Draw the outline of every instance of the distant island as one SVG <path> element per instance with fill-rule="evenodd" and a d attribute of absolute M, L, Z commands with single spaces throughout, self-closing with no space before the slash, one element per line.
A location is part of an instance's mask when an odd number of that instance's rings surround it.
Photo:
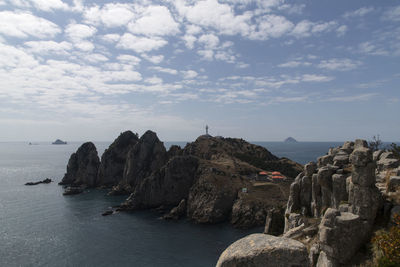
<path fill-rule="evenodd" d="M 292 137 L 289 137 L 285 139 L 284 142 L 289 143 L 297 143 L 298 141 Z"/>
<path fill-rule="evenodd" d="M 51 144 L 56 145 L 64 145 L 68 143 L 59 139 L 58 139 Z"/>

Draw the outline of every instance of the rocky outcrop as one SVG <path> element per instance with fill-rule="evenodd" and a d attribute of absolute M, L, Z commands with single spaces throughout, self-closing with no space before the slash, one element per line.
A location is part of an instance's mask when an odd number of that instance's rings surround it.
<path fill-rule="evenodd" d="M 48 184 L 52 182 L 52 180 L 48 178 L 45 179 L 41 181 L 35 182 L 28 182 L 24 184 L 28 186 L 29 186 L 41 184 L 43 183 L 44 184 Z"/>
<path fill-rule="evenodd" d="M 123 206 L 127 209 L 135 209 L 154 208 L 162 205 L 169 206 L 175 206 L 183 199 L 189 198 L 188 197 L 189 190 L 195 181 L 198 164 L 198 158 L 191 156 L 179 156 L 171 159 L 167 164 L 144 179 L 136 188 L 134 192 L 129 197 Z"/>
<path fill-rule="evenodd" d="M 218 267 L 235 267 L 239 266 L 244 267 L 263 267 L 268 266 L 283 267 L 309 266 L 307 248 L 301 243 L 292 239 L 262 234 L 252 234 L 237 241 L 229 246 L 221 255 L 216 265 Z"/>
<path fill-rule="evenodd" d="M 186 215 L 186 208 L 187 210 L 186 200 L 184 199 L 182 199 L 180 203 L 176 207 L 172 208 L 170 212 L 167 214 L 163 216 L 163 219 L 169 220 L 174 219 L 172 220 L 177 220 Z"/>
<path fill-rule="evenodd" d="M 138 136 L 130 131 L 127 131 L 120 134 L 118 138 L 106 149 L 101 158 L 101 163 L 99 169 L 96 185 L 106 187 L 111 187 L 116 185 L 123 179 L 123 174 L 128 152 L 131 150 L 134 145 L 138 143 Z"/>
<path fill-rule="evenodd" d="M 100 163 L 100 162 L 95 145 L 91 142 L 86 142 L 80 146 L 76 152 L 72 154 L 68 162 L 67 171 L 59 185 L 84 185 L 90 187 L 94 187 L 96 184 L 97 175 Z"/>
<path fill-rule="evenodd" d="M 283 233 L 284 231 L 284 209 L 273 208 L 269 210 L 268 211 L 266 218 L 264 230 L 264 234 L 268 234 L 272 235 L 277 236 Z"/>
<path fill-rule="evenodd" d="M 127 184 L 133 189 L 143 181 L 147 177 L 155 171 L 160 169 L 167 161 L 167 152 L 162 142 L 160 141 L 155 133 L 151 131 L 147 131 L 139 140 L 128 153 L 123 175 L 123 183 Z"/>

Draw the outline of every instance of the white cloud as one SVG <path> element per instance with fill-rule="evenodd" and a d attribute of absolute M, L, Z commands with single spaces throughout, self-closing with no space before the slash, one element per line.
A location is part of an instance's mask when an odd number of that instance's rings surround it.
<path fill-rule="evenodd" d="M 120 39 L 120 35 L 118 34 L 106 34 L 102 36 L 101 35 L 101 39 L 104 41 L 108 43 L 115 43 L 119 41 Z"/>
<path fill-rule="evenodd" d="M 400 5 L 395 7 L 394 7 L 390 9 L 384 13 L 383 18 L 385 20 L 396 21 L 394 22 L 400 21 Z"/>
<path fill-rule="evenodd" d="M 148 78 L 144 80 L 145 83 L 154 84 L 162 84 L 163 82 L 164 81 L 160 78 L 156 76 L 155 76 Z"/>
<path fill-rule="evenodd" d="M 118 48 L 129 49 L 139 53 L 148 52 L 154 50 L 156 50 L 164 46 L 168 43 L 167 41 L 161 38 L 157 37 L 147 38 L 149 37 L 140 37 L 132 35 L 133 34 L 125 33 L 121 38 L 117 45 Z"/>
<path fill-rule="evenodd" d="M 197 39 L 196 37 L 192 35 L 187 35 L 187 34 L 182 37 L 183 41 L 184 39 L 185 45 L 188 49 L 193 49 L 194 47 L 194 43 L 195 43 Z"/>
<path fill-rule="evenodd" d="M 293 14 L 302 14 L 304 9 L 307 6 L 304 4 L 284 4 L 280 6 L 277 8 L 280 10 L 286 11 L 285 12 L 292 15 Z"/>
<path fill-rule="evenodd" d="M 354 61 L 350 59 L 343 59 L 335 58 L 337 59 L 323 60 L 318 64 L 319 69 L 320 68 L 331 70 L 344 71 L 352 70 L 358 68 L 361 64 L 362 63 L 358 61 Z"/>
<path fill-rule="evenodd" d="M 312 22 L 307 20 L 303 20 L 297 24 L 291 32 L 291 35 L 293 35 L 298 38 L 308 37 L 312 35 L 312 34 L 316 34 L 324 32 L 329 32 L 335 30 L 337 27 L 337 22 L 333 21 L 327 22 Z"/>
<path fill-rule="evenodd" d="M 188 24 L 190 25 L 186 25 L 186 34 L 192 35 L 196 35 L 201 33 L 202 32 L 202 28 L 196 25 Z"/>
<path fill-rule="evenodd" d="M 183 73 L 184 79 L 192 79 L 198 76 L 198 73 L 196 71 L 192 70 L 187 70 L 189 71 L 181 71 L 182 75 Z"/>
<path fill-rule="evenodd" d="M 89 41 L 83 40 L 79 40 L 74 42 L 74 46 L 80 50 L 88 52 L 92 51 L 95 47 L 93 43 Z"/>
<path fill-rule="evenodd" d="M 0 68 L 13 68 L 19 67 L 28 68 L 33 67 L 38 65 L 38 63 L 33 56 L 23 51 L 12 46 L 7 45 L 0 43 Z M 6 90 L 6 87 L 1 88 Z"/>
<path fill-rule="evenodd" d="M 293 68 L 301 66 L 309 66 L 312 64 L 309 62 L 304 62 L 296 60 L 292 60 L 294 61 L 289 61 L 285 63 L 279 64 L 278 67 L 285 68 Z"/>
<path fill-rule="evenodd" d="M 153 67 L 149 67 L 149 69 L 155 70 L 159 72 L 165 73 L 173 75 L 177 75 L 178 73 L 178 71 L 174 69 L 161 67 L 159 66 L 155 66 Z"/>
<path fill-rule="evenodd" d="M 304 74 L 302 77 L 302 81 L 305 82 L 328 82 L 333 80 L 335 78 L 328 76 L 319 75 L 311 74 Z"/>
<path fill-rule="evenodd" d="M 389 52 L 381 48 L 379 48 L 375 45 L 370 42 L 363 42 L 358 46 L 357 51 L 364 54 L 373 55 L 381 55 L 379 56 L 388 55 L 389 53 Z"/>
<path fill-rule="evenodd" d="M 21 38 L 27 38 L 28 36 L 32 36 L 40 38 L 50 38 L 61 32 L 60 28 L 57 25 L 50 21 L 33 15 L 29 13 L 20 12 L 2 11 L 0 14 L 0 33 L 10 36 Z"/>
<path fill-rule="evenodd" d="M 65 28 L 65 33 L 70 39 L 74 41 L 78 41 L 94 36 L 94 35 L 97 31 L 98 30 L 94 27 L 82 24 L 70 23 L 72 24 L 67 25 L 66 30 Z"/>
<path fill-rule="evenodd" d="M 378 94 L 376 93 L 365 93 L 367 94 L 363 94 L 348 96 L 330 97 L 324 99 L 325 101 L 332 102 L 352 102 L 363 101 L 367 101 L 376 96 Z"/>
<path fill-rule="evenodd" d="M 137 34 L 141 34 L 149 36 L 156 36 L 175 35 L 179 33 L 179 25 L 173 18 L 169 10 L 164 6 L 149 6 L 141 15 L 141 17 L 133 21 L 128 24 L 128 28 L 132 33 Z"/>
<path fill-rule="evenodd" d="M 259 18 L 259 23 L 256 30 L 252 31 L 249 35 L 250 39 L 256 39 L 265 40 L 269 38 L 278 38 L 292 30 L 294 26 L 293 23 L 288 20 L 283 16 L 271 15 L 267 15 Z"/>
<path fill-rule="evenodd" d="M 150 56 L 146 54 L 142 54 L 141 56 L 145 59 L 149 61 L 154 64 L 158 64 L 162 62 L 164 60 L 164 56 L 162 55 L 156 55 Z"/>
<path fill-rule="evenodd" d="M 132 65 L 138 65 L 141 61 L 141 59 L 137 57 L 132 55 L 122 54 L 120 55 L 118 55 L 117 59 L 118 61 L 126 63 Z"/>
<path fill-rule="evenodd" d="M 107 27 L 111 28 L 112 27 L 117 27 L 126 25 L 130 21 L 136 16 L 133 9 L 129 4 L 113 3 L 109 3 L 100 8 L 98 5 L 94 6 L 86 10 L 83 15 L 86 23 L 97 25 L 101 23 Z"/>
<path fill-rule="evenodd" d="M 213 49 L 217 48 L 217 47 L 219 43 L 219 39 L 216 35 L 212 34 L 206 34 L 199 37 L 198 41 L 204 45 L 206 49 Z"/>
<path fill-rule="evenodd" d="M 30 41 L 23 44 L 28 47 L 29 47 L 29 51 L 32 51 L 33 53 L 44 54 L 50 53 L 59 54 L 68 54 L 68 50 L 69 52 L 73 47 L 71 43 L 65 41 L 61 42 L 49 41 Z"/>
<path fill-rule="evenodd" d="M 214 51 L 212 50 L 199 50 L 196 52 L 206 60 L 210 60 L 209 61 L 213 60 L 214 56 Z"/>
<path fill-rule="evenodd" d="M 58 9 L 64 10 L 68 10 L 69 8 L 69 6 L 67 4 L 60 0 L 30 0 L 34 6 L 36 8 L 43 11 L 52 11 Z"/>
<path fill-rule="evenodd" d="M 336 29 L 337 35 L 340 37 L 344 36 L 346 33 L 348 29 L 348 27 L 346 25 L 342 25 Z"/>
<path fill-rule="evenodd" d="M 92 63 L 96 63 L 108 61 L 109 59 L 105 56 L 101 54 L 97 53 L 92 53 L 94 54 L 89 54 L 84 56 L 84 59 Z"/>
<path fill-rule="evenodd" d="M 351 11 L 347 12 L 342 16 L 346 18 L 358 17 L 362 17 L 375 10 L 374 9 L 373 7 L 363 7 L 358 9 L 354 11 Z"/>

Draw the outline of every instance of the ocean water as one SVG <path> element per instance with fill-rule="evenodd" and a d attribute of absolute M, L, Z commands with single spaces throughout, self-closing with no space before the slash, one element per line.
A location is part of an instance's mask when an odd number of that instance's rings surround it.
<path fill-rule="evenodd" d="M 261 229 L 254 229 L 246 231 L 235 229 L 228 224 L 208 225 L 198 225 L 182 220 L 177 222 L 158 219 L 159 214 L 153 211 L 144 211 L 132 213 L 123 213 L 104 217 L 100 214 L 109 207 L 122 203 L 124 197 L 106 196 L 107 191 L 91 190 L 83 194 L 74 196 L 62 196 L 62 187 L 57 185 L 64 173 L 69 156 L 77 149 L 80 143 L 71 143 L 67 145 L 52 145 L 48 143 L 40 143 L 36 146 L 25 143 L 0 143 L 0 266 L 214 266 L 220 254 L 229 244 L 248 234 L 261 231 Z M 254 142 L 266 147 L 273 153 L 280 157 L 284 156 L 304 164 L 326 153 L 329 147 L 338 145 L 342 143 L 300 143 L 290 144 L 279 142 Z M 25 186 L 25 182 L 42 180 L 47 177 L 53 179 L 54 183 L 32 186 Z M 95 143 L 100 155 L 108 147 L 109 142 Z M 184 147 L 186 142 L 165 142 L 166 148 L 175 143 Z"/>

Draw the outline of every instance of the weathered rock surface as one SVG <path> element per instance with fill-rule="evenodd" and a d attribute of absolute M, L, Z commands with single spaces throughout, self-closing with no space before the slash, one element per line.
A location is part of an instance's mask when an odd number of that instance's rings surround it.
<path fill-rule="evenodd" d="M 264 233 L 264 234 L 268 234 L 272 235 L 277 236 L 283 233 L 284 231 L 284 210 L 282 209 L 273 208 L 269 210 L 268 211 L 265 224 Z"/>
<path fill-rule="evenodd" d="M 387 192 L 394 192 L 399 189 L 400 189 L 400 176 L 391 176 L 389 179 L 387 186 Z"/>
<path fill-rule="evenodd" d="M 191 156 L 179 156 L 171 159 L 166 165 L 152 173 L 151 175 L 147 177 L 137 186 L 135 190 L 127 200 L 126 205 L 133 209 L 154 208 L 163 205 L 176 206 L 182 199 L 187 199 L 189 191 L 195 181 L 197 169 L 199 162 L 198 158 Z"/>
<path fill-rule="evenodd" d="M 307 248 L 301 243 L 292 239 L 262 234 L 252 234 L 237 241 L 229 246 L 221 255 L 217 263 L 216 267 L 265 267 L 269 266 L 274 267 L 288 267 L 309 266 Z"/>
<path fill-rule="evenodd" d="M 99 169 L 96 186 L 100 186 L 109 187 L 117 185 L 123 178 L 123 174 L 128 152 L 139 140 L 136 134 L 135 134 L 130 131 L 127 131 L 120 134 L 118 138 L 106 149 L 101 158 L 101 163 Z"/>
<path fill-rule="evenodd" d="M 91 142 L 86 142 L 79 147 L 76 153 L 73 153 L 70 158 L 67 167 L 67 171 L 59 185 L 85 185 L 89 187 L 94 187 L 96 184 L 97 175 L 100 163 L 100 162 L 95 145 Z"/>
<path fill-rule="evenodd" d="M 172 220 L 177 220 L 182 217 L 186 215 L 186 200 L 184 199 L 182 199 L 180 203 L 176 207 L 172 208 L 170 212 L 167 214 L 163 216 L 163 219 L 169 220 L 174 219 Z"/>

